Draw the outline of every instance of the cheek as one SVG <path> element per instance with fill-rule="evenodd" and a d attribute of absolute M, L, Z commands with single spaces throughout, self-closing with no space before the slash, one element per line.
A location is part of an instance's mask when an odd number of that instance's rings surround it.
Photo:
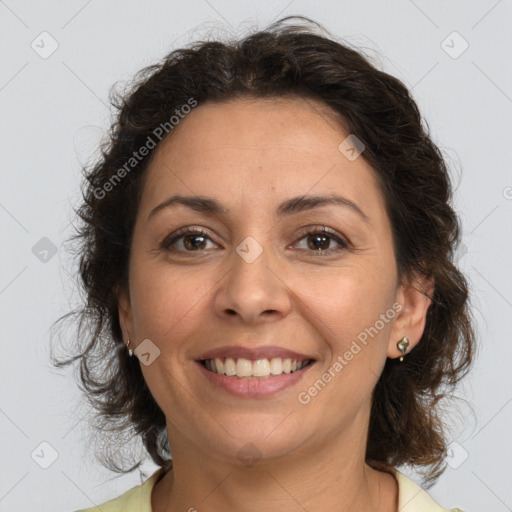
<path fill-rule="evenodd" d="M 305 305 L 300 313 L 313 325 L 330 347 L 333 352 L 344 352 L 354 339 L 378 322 L 378 329 L 384 337 L 391 326 L 389 320 L 383 325 L 379 318 L 391 308 L 394 298 L 393 276 L 385 274 L 383 268 L 358 265 L 316 274 L 293 279 L 293 283 L 289 283 L 299 298 L 298 302 Z"/>
<path fill-rule="evenodd" d="M 135 330 L 138 342 L 148 338 L 157 346 L 160 352 L 158 356 L 150 366 L 140 365 L 145 380 L 154 398 L 169 419 L 181 421 L 171 413 L 177 408 L 186 419 L 183 429 L 189 421 L 204 422 L 204 418 L 197 410 L 197 404 L 190 400 L 190 392 L 184 388 L 189 364 L 187 351 L 197 338 L 197 329 L 204 324 L 204 306 L 207 295 L 208 281 L 196 271 L 178 271 L 167 266 L 145 262 L 133 275 L 133 296 L 132 307 L 135 323 Z"/>
<path fill-rule="evenodd" d="M 360 282 L 350 284 L 353 286 L 347 286 L 333 298 L 337 303 L 338 307 L 330 314 L 334 333 L 343 333 L 342 342 L 351 341 L 364 338 L 361 334 L 366 332 L 374 326 L 377 325 L 378 334 L 373 331 L 375 337 L 379 337 L 381 330 L 384 335 L 390 322 L 384 324 L 380 321 L 381 315 L 391 308 L 392 304 L 392 295 L 382 288 L 361 286 Z"/>
<path fill-rule="evenodd" d="M 163 265 L 146 263 L 133 273 L 132 304 L 137 338 L 141 340 L 147 338 L 154 340 L 157 345 L 168 350 L 170 341 L 173 341 L 173 346 L 177 346 L 179 342 L 187 333 L 187 327 L 194 323 L 195 316 L 201 312 L 208 289 L 208 281 L 202 278 L 198 271 L 177 271 Z"/>
<path fill-rule="evenodd" d="M 395 316 L 395 311 L 392 307 L 394 296 L 389 281 L 376 281 L 359 274 L 349 277 L 345 275 L 344 279 L 330 280 L 331 291 L 327 296 L 317 293 L 308 295 L 308 304 L 315 313 L 308 318 L 308 322 L 313 325 L 316 332 L 321 336 L 323 343 L 324 357 L 317 372 L 304 382 L 299 398 L 302 404 L 307 403 L 310 411 L 317 411 L 313 415 L 332 425 L 347 421 L 368 406 L 373 390 L 385 364 L 389 335 Z"/>

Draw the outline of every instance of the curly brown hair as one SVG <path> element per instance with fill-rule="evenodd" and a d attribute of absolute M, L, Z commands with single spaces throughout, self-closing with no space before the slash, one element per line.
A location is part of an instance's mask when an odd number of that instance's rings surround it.
<path fill-rule="evenodd" d="M 265 98 L 295 96 L 317 99 L 340 115 L 348 132 L 357 136 L 367 146 L 362 156 L 373 167 L 385 197 L 387 211 L 392 225 L 393 242 L 399 275 L 405 279 L 417 272 L 434 278 L 435 287 L 422 338 L 403 363 L 388 359 L 374 391 L 365 461 L 375 469 L 391 472 L 395 466 L 410 465 L 423 472 L 425 484 L 431 485 L 444 470 L 448 439 L 441 418 L 440 399 L 450 396 L 456 383 L 468 372 L 474 356 L 475 341 L 467 281 L 455 264 L 455 252 L 460 241 L 460 221 L 451 206 L 452 187 L 443 155 L 428 135 L 428 128 L 406 86 L 396 78 L 377 69 L 363 53 L 317 31 L 318 24 L 303 16 L 283 18 L 264 30 L 230 42 L 198 42 L 170 53 L 161 61 L 138 72 L 124 93 L 111 89 L 110 100 L 116 111 L 107 139 L 101 144 L 101 159 L 84 170 L 83 202 L 75 212 L 81 221 L 73 238 L 79 259 L 79 284 L 86 295 L 86 304 L 57 321 L 78 315 L 78 337 L 73 355 L 65 359 L 52 358 L 57 367 L 79 360 L 79 385 L 97 414 L 95 418 L 104 434 L 113 433 L 108 445 L 117 448 L 99 458 L 112 470 L 122 474 L 141 466 L 141 457 L 129 469 L 119 462 L 124 435 L 129 433 L 140 440 L 156 465 L 172 468 L 172 457 L 166 433 L 166 419 L 147 387 L 138 360 L 127 356 L 118 317 L 118 291 L 127 285 L 131 240 L 146 171 L 154 151 L 143 158 L 105 193 L 105 186 L 146 142 L 156 128 L 167 122 L 174 112 L 193 98 L 200 104 L 238 98 Z"/>

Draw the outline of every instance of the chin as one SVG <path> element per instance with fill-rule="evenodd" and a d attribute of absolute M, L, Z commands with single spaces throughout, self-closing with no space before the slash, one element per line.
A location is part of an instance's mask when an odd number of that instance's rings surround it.
<path fill-rule="evenodd" d="M 222 418 L 216 418 L 222 427 L 204 433 L 209 437 L 203 438 L 202 446 L 213 456 L 213 449 L 219 458 L 230 463 L 238 461 L 247 466 L 252 466 L 258 461 L 264 462 L 290 455 L 294 451 L 304 446 L 307 436 L 298 431 L 299 427 L 294 420 L 289 419 L 297 415 L 292 414 L 268 415 L 270 414 L 253 415 L 245 413 L 242 417 L 231 417 L 229 421 L 222 421 Z"/>

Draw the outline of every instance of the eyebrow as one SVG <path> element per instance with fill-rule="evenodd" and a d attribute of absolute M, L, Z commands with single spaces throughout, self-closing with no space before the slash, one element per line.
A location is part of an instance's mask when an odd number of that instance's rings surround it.
<path fill-rule="evenodd" d="M 348 199 L 337 195 L 334 194 L 326 196 L 297 196 L 284 201 L 278 207 L 276 211 L 278 217 L 280 218 L 316 208 L 331 205 L 341 205 L 349 208 L 360 216 L 367 223 L 371 222 L 369 218 L 356 203 Z M 168 198 L 153 209 L 148 216 L 148 220 L 158 212 L 174 205 L 182 205 L 200 213 L 210 216 L 220 217 L 229 215 L 229 211 L 216 200 L 212 198 L 204 196 L 185 196 L 177 194 Z"/>

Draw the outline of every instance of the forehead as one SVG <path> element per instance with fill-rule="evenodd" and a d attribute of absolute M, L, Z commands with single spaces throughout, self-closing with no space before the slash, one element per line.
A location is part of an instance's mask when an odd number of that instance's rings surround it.
<path fill-rule="evenodd" d="M 281 201 L 284 197 L 312 194 L 340 193 L 363 206 L 370 203 L 366 208 L 382 211 L 383 201 L 373 169 L 363 158 L 349 159 L 340 147 L 350 134 L 345 129 L 341 117 L 317 100 L 298 98 L 274 98 L 270 99 L 238 99 L 225 102 L 211 102 L 196 106 L 159 145 L 149 166 L 141 208 L 146 210 L 172 193 L 217 196 L 224 202 L 239 203 L 255 200 L 261 207 L 264 195 L 266 204 L 273 199 Z"/>
<path fill-rule="evenodd" d="M 246 151 L 255 150 L 259 155 L 270 154 L 277 148 L 279 153 L 285 158 L 293 158 L 293 152 L 297 152 L 297 159 L 303 153 L 312 153 L 318 156 L 318 152 L 337 148 L 342 136 L 347 135 L 342 127 L 343 119 L 327 106 L 317 100 L 297 97 L 285 97 L 281 98 L 249 99 L 235 99 L 223 102 L 207 102 L 197 107 L 183 119 L 158 149 L 156 153 L 166 153 L 166 158 L 178 148 L 182 158 L 193 158 L 200 153 L 211 151 L 218 153 L 221 148 Z"/>

